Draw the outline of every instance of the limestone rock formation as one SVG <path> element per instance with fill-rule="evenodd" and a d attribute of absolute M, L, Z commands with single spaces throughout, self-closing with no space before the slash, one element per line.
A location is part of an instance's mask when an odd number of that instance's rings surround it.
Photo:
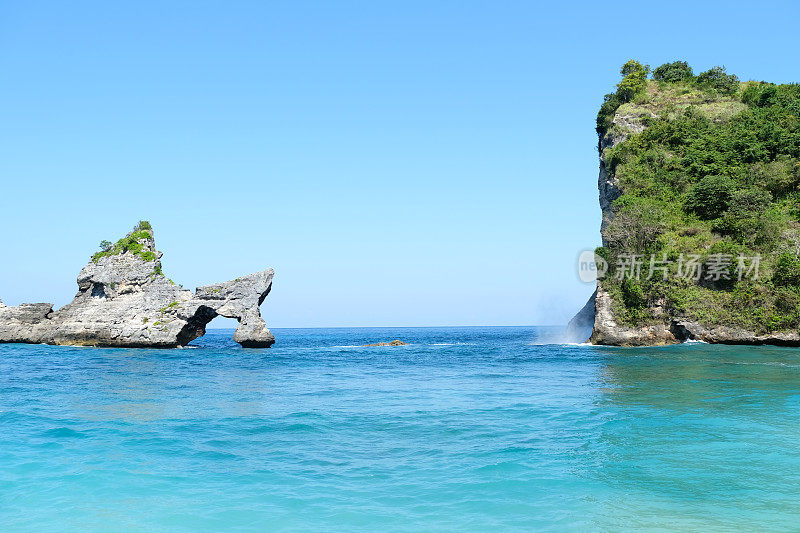
<path fill-rule="evenodd" d="M 594 327 L 590 341 L 595 344 L 629 346 L 656 345 L 672 344 L 686 340 L 684 332 L 675 327 L 671 327 L 666 324 L 660 324 L 638 327 L 628 327 L 617 323 L 612 312 L 612 300 L 610 296 L 602 287 L 602 283 L 598 281 L 598 287 L 593 296 L 594 300 L 586 304 L 594 303 L 595 313 Z"/>
<path fill-rule="evenodd" d="M 568 325 L 568 340 L 582 342 L 591 332 L 590 342 L 602 345 L 629 346 L 644 346 L 673 344 L 692 339 L 710 343 L 758 345 L 765 344 L 788 346 L 800 346 L 800 331 L 784 331 L 762 334 L 732 325 L 718 324 L 704 324 L 679 316 L 673 316 L 665 310 L 663 302 L 655 302 L 648 310 L 654 317 L 662 322 L 638 326 L 631 326 L 620 323 L 615 316 L 612 298 L 604 287 L 604 281 L 599 279 L 596 290 L 584 307 L 578 312 Z M 652 112 L 632 116 L 621 108 L 614 115 L 611 127 L 599 138 L 599 173 L 598 182 L 599 202 L 602 212 L 601 235 L 613 217 L 611 203 L 622 195 L 618 181 L 607 166 L 605 160 L 606 150 L 624 141 L 630 136 L 643 132 L 646 128 L 643 118 L 653 118 Z M 603 237 L 603 246 L 608 245 Z"/>
<path fill-rule="evenodd" d="M 708 327 L 696 322 L 681 318 L 674 318 L 663 324 L 655 324 L 646 326 L 632 327 L 621 325 L 615 320 L 612 310 L 612 298 L 599 286 L 595 298 L 586 305 L 595 304 L 595 320 L 593 332 L 590 341 L 595 344 L 619 346 L 646 346 L 676 344 L 689 340 L 695 340 L 713 344 L 756 345 L 764 344 L 795 347 L 800 346 L 800 333 L 792 331 L 759 335 L 755 332 L 740 328 L 722 325 Z"/>
<path fill-rule="evenodd" d="M 148 223 L 141 223 L 131 233 L 102 252 L 97 253 L 78 275 L 78 292 L 72 302 L 57 310 L 50 303 L 27 304 L 11 307 L 0 304 L 0 342 L 12 342 L 99 346 L 142 347 L 160 347 L 167 348 L 181 346 L 204 334 L 206 325 L 218 315 L 239 320 L 239 325 L 233 339 L 244 347 L 270 347 L 275 340 L 261 316 L 259 308 L 270 291 L 274 272 L 270 269 L 223 283 L 201 287 L 193 293 L 177 285 L 163 275 L 160 261 L 162 253 L 156 250 L 152 230 Z"/>

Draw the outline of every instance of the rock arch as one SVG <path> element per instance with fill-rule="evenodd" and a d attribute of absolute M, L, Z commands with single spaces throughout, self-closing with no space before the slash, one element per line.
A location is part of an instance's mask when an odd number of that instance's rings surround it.
<path fill-rule="evenodd" d="M 0 302 L 0 342 L 17 342 L 103 346 L 146 347 L 170 347 L 183 346 L 205 333 L 206 325 L 217 315 L 237 319 L 239 324 L 233 339 L 244 347 L 269 347 L 276 341 L 261 316 L 259 307 L 271 290 L 274 271 L 269 269 L 230 281 L 198 288 L 194 293 L 179 286 L 164 276 L 160 261 L 162 254 L 156 250 L 151 226 L 140 223 L 135 229 L 115 244 L 94 255 L 78 276 L 78 292 L 72 302 L 53 312 L 52 304 L 24 304 L 9 308 Z"/>

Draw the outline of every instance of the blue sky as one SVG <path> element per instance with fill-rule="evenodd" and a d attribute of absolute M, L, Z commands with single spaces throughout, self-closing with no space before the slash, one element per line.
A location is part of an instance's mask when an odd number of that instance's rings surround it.
<path fill-rule="evenodd" d="M 654 65 L 685 58 L 698 72 L 720 63 L 742 78 L 789 82 L 800 79 L 796 40 L 796 3 L 671 2 L 667 5 L 641 3 L 629 10 L 591 2 L 291 2 L 16 2 L 0 7 L 0 161 L 3 259 L 0 263 L 0 296 L 7 305 L 36 300 L 66 304 L 76 292 L 75 276 L 102 239 L 117 240 L 139 219 L 152 220 L 166 275 L 191 288 L 270 267 L 276 268 L 275 288 L 261 310 L 272 327 L 563 324 L 593 290 L 577 280 L 574 264 L 578 251 L 598 245 L 597 166 L 594 118 L 603 94 L 612 91 L 621 64 L 631 57 Z"/>

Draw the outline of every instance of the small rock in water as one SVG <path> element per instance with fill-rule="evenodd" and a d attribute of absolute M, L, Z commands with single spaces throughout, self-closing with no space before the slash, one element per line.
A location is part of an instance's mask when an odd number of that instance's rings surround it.
<path fill-rule="evenodd" d="M 363 345 L 364 347 L 383 346 L 402 346 L 408 344 L 404 342 L 399 340 L 394 340 L 390 342 L 383 342 Z"/>

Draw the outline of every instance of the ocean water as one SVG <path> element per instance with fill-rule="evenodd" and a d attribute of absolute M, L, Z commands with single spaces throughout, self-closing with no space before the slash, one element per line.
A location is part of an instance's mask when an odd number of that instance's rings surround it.
<path fill-rule="evenodd" d="M 211 331 L 191 348 L 172 350 L 101 349 L 0 344 L 0 531 L 84 531 L 616 531 L 620 530 L 781 531 L 800 529 L 800 351 L 785 348 L 711 346 L 700 344 L 641 349 L 549 344 L 555 330 L 543 328 L 275 329 L 278 342 L 271 350 L 240 349 L 231 339 L 232 331 Z M 400 338 L 409 346 L 364 348 L 358 345 Z"/>

